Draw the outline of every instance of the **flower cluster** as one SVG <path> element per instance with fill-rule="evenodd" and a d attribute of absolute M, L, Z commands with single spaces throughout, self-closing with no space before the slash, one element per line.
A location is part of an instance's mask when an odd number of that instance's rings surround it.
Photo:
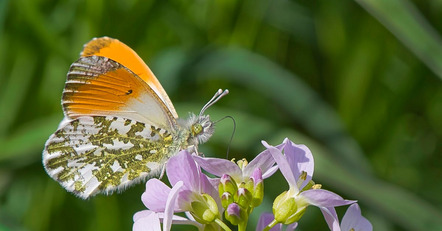
<path fill-rule="evenodd" d="M 328 225 L 332 231 L 348 230 L 373 230 L 370 222 L 362 216 L 356 201 L 346 200 L 331 191 L 321 189 L 321 185 L 315 184 L 312 180 L 314 168 L 313 154 L 305 145 L 297 145 L 286 138 L 281 145 L 272 146 L 264 142 L 265 150 L 256 156 L 250 163 L 244 159 L 236 162 L 215 158 L 206 158 L 183 151 L 168 161 L 166 168 L 166 173 L 172 188 L 157 179 L 151 179 L 146 184 L 146 190 L 142 196 L 142 201 L 148 209 L 135 213 L 133 231 L 154 230 L 170 230 L 172 224 L 190 224 L 196 226 L 200 230 L 231 230 L 225 222 L 227 221 L 232 225 L 237 226 L 239 231 L 246 230 L 248 219 L 254 208 L 260 205 L 264 197 L 264 179 L 268 178 L 279 169 L 288 184 L 288 190 L 281 193 L 273 202 L 272 213 L 263 213 L 257 225 L 257 230 L 282 230 L 282 226 L 286 225 L 286 230 L 293 230 L 297 227 L 297 223 L 310 205 L 316 206 L 321 210 Z M 340 223 L 334 207 L 352 204 Z M 203 173 L 202 169 L 214 176 L 210 177 Z"/>

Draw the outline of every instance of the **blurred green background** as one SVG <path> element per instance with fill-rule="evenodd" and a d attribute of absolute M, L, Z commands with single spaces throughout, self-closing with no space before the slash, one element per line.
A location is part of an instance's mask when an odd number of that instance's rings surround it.
<path fill-rule="evenodd" d="M 107 35 L 118 39 L 129 45 L 146 61 L 165 88 L 180 114 L 185 117 L 188 111 L 197 112 L 218 88 L 228 88 L 231 93 L 207 111 L 215 121 L 228 114 L 236 119 L 237 126 L 229 157 L 250 159 L 263 150 L 260 140 L 277 145 L 287 136 L 296 143 L 304 143 L 312 149 L 316 163 L 314 180 L 346 198 L 358 200 L 364 214 L 373 224 L 376 230 L 442 230 L 442 89 L 441 85 L 442 71 L 442 1 L 371 0 L 343 1 L 258 0 L 238 1 L 231 0 L 165 1 L 119 0 L 106 1 L 66 0 L 0 0 L 0 230 L 131 230 L 133 213 L 144 209 L 140 197 L 144 189 L 143 183 L 122 193 L 109 196 L 100 195 L 85 201 L 67 192 L 46 175 L 41 163 L 41 152 L 49 135 L 54 132 L 63 116 L 59 101 L 69 65 L 76 60 L 84 44 L 94 37 Z M 230 121 L 226 120 L 219 123 L 216 135 L 200 149 L 208 156 L 225 157 L 233 127 Z M 272 200 L 287 188 L 283 178 L 278 174 L 266 182 L 266 200 L 253 214 L 248 229 L 252 231 L 261 211 L 271 211 Z M 301 220 L 299 230 L 326 230 L 326 225 L 318 208 L 311 207 Z M 190 229 L 185 226 L 176 226 L 177 230 Z M 337 211 L 341 216 L 346 209 Z"/>

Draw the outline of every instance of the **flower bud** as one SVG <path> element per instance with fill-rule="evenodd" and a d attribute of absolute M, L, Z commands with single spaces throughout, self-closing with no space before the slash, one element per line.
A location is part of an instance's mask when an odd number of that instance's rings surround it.
<path fill-rule="evenodd" d="M 247 215 L 245 210 L 235 203 L 231 203 L 227 208 L 225 211 L 225 217 L 231 224 L 236 225 L 246 220 Z"/>
<path fill-rule="evenodd" d="M 234 201 L 240 206 L 244 208 L 246 208 L 250 207 L 250 204 L 252 199 L 252 195 L 248 189 L 244 188 L 244 184 L 242 183 L 238 189 L 236 196 Z"/>
<path fill-rule="evenodd" d="M 221 201 L 223 208 L 227 208 L 228 205 L 234 202 L 234 200 L 233 195 L 228 192 L 224 192 L 221 197 Z"/>
<path fill-rule="evenodd" d="M 263 181 L 262 174 L 262 170 L 260 168 L 256 168 L 253 172 L 250 178 L 253 180 L 255 186 L 259 183 Z"/>
<path fill-rule="evenodd" d="M 298 221 L 303 215 L 308 205 L 307 201 L 301 200 L 297 200 L 293 197 L 291 197 L 289 192 L 285 191 L 285 192 L 279 195 L 275 200 L 273 206 L 273 213 L 277 222 L 284 224 L 290 224 Z"/>
<path fill-rule="evenodd" d="M 260 205 L 263 199 L 264 195 L 264 187 L 263 183 L 262 172 L 260 168 L 256 168 L 250 178 L 253 182 L 254 184 L 254 188 L 252 192 L 252 201 L 251 203 L 252 207 L 256 207 Z"/>
<path fill-rule="evenodd" d="M 263 182 L 261 182 L 257 184 L 253 192 L 252 197 L 252 201 L 251 203 L 252 207 L 256 207 L 258 206 L 262 203 L 264 195 L 264 187 Z"/>
<path fill-rule="evenodd" d="M 224 193 L 225 192 L 227 192 L 231 194 L 231 195 L 235 195 L 236 192 L 238 188 L 236 183 L 234 179 L 229 175 L 224 173 L 220 179 L 220 182 L 218 188 L 220 199 Z"/>
<path fill-rule="evenodd" d="M 254 182 L 252 178 L 249 178 L 249 179 L 244 182 L 243 182 L 242 186 L 249 191 L 252 192 L 254 191 L 254 186 L 255 188 Z M 241 188 L 241 185 L 240 186 Z"/>
<path fill-rule="evenodd" d="M 201 223 L 202 224 L 208 224 L 212 222 L 217 218 L 219 217 L 219 213 L 218 208 L 216 202 L 210 195 L 206 194 L 202 194 L 201 196 L 202 196 L 201 200 L 196 200 L 192 202 L 191 203 L 191 208 L 192 208 L 190 212 L 197 222 Z"/>
<path fill-rule="evenodd" d="M 276 198 L 273 204 L 273 213 L 276 221 L 280 222 L 278 223 L 288 224 L 292 223 L 289 219 L 297 210 L 297 206 L 294 198 L 286 196 L 288 195 L 287 191 L 285 191 Z"/>

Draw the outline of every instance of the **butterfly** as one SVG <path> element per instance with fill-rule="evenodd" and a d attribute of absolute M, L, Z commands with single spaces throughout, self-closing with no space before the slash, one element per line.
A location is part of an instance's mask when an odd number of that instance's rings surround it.
<path fill-rule="evenodd" d="M 47 140 L 43 153 L 43 164 L 48 175 L 57 181 L 67 190 L 84 199 L 89 198 L 99 193 L 109 194 L 115 191 L 121 191 L 127 187 L 148 178 L 158 176 L 162 171 L 167 160 L 182 150 L 195 151 L 199 144 L 206 142 L 214 132 L 214 124 L 208 115 L 203 115 L 204 111 L 223 96 L 228 94 L 228 90 L 218 90 L 214 96 L 202 109 L 199 115 L 191 114 L 188 119 L 180 119 L 171 101 L 160 83 L 146 64 L 131 48 L 118 40 L 107 37 L 95 38 L 86 44 L 78 60 L 72 64 L 68 73 L 61 101 L 64 117 L 57 130 Z"/>

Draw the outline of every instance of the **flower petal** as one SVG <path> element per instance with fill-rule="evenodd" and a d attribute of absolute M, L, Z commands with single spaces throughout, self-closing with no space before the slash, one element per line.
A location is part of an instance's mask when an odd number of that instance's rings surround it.
<path fill-rule="evenodd" d="M 199 193 L 197 193 L 193 191 L 185 189 L 185 187 L 183 187 L 182 190 L 180 190 L 178 194 L 177 205 L 178 208 L 183 211 L 187 211 L 192 209 L 191 204 L 193 201 L 197 200 Z"/>
<path fill-rule="evenodd" d="M 175 224 L 192 225 L 198 227 L 202 226 L 201 225 L 201 224 L 197 222 L 181 216 L 173 215 L 172 220 L 174 221 L 171 223 Z"/>
<path fill-rule="evenodd" d="M 166 171 L 169 181 L 171 185 L 175 185 L 179 181 L 183 181 L 185 188 L 190 190 L 195 191 L 199 190 L 199 186 L 200 186 L 199 182 L 200 178 L 199 179 L 200 172 L 197 167 L 195 162 L 191 156 L 187 151 L 181 151 L 175 156 L 170 159 L 167 164 Z"/>
<path fill-rule="evenodd" d="M 167 201 L 165 207 L 163 223 L 163 230 L 170 230 L 172 223 L 173 216 L 175 208 L 176 200 L 178 196 L 178 193 L 182 186 L 183 186 L 183 182 L 182 181 L 178 181 L 173 187 L 170 191 L 168 195 Z"/>
<path fill-rule="evenodd" d="M 203 226 L 199 223 L 191 219 L 189 219 L 185 217 L 174 215 L 172 217 L 172 222 L 173 224 L 184 225 L 192 225 L 198 227 L 198 229 L 202 227 Z M 164 220 L 166 215 L 165 214 L 160 212 L 158 213 L 154 212 L 150 210 L 144 210 L 136 213 L 133 217 L 134 222 L 135 222 L 140 219 L 148 216 L 152 214 L 152 213 L 156 213 L 158 216 L 161 224 Z"/>
<path fill-rule="evenodd" d="M 219 178 L 210 178 L 205 175 L 206 174 L 200 173 L 200 182 L 201 188 L 199 192 L 200 193 L 205 193 L 209 195 L 214 199 L 217 204 L 219 209 L 221 209 L 220 212 L 221 214 L 223 208 L 221 203 L 221 199 L 220 199 L 218 190 Z"/>
<path fill-rule="evenodd" d="M 274 219 L 274 217 L 272 213 L 262 213 L 259 219 L 258 223 L 256 227 L 256 231 L 261 231 L 271 223 Z M 282 224 L 278 224 L 269 230 L 272 231 L 278 231 L 282 230 Z"/>
<path fill-rule="evenodd" d="M 141 199 L 145 206 L 149 209 L 156 212 L 163 212 L 165 209 L 167 198 L 169 194 L 171 189 L 165 184 L 161 181 L 155 178 L 151 179 L 146 182 L 146 191 L 142 194 Z"/>
<path fill-rule="evenodd" d="M 218 188 L 219 182 L 220 182 L 220 178 L 207 178 L 210 183 L 212 186 L 212 187 L 217 188 Z"/>
<path fill-rule="evenodd" d="M 284 141 L 285 144 L 284 149 L 284 153 L 296 179 L 298 179 L 303 171 L 307 173 L 307 178 L 300 187 L 301 188 L 305 187 L 305 186 L 312 178 L 314 170 L 314 163 L 313 156 L 310 150 L 307 146 L 301 144 L 301 145 L 296 144 L 286 138 Z"/>
<path fill-rule="evenodd" d="M 372 231 L 373 229 L 372 225 L 366 218 L 361 215 L 361 211 L 357 203 L 354 203 L 348 208 L 341 222 L 341 226 L 343 230 L 349 230 L 353 228 L 354 230 L 363 231 Z"/>
<path fill-rule="evenodd" d="M 341 229 L 339 225 L 339 221 L 337 216 L 336 211 L 333 207 L 325 208 L 327 207 L 320 207 L 321 212 L 322 212 L 325 219 L 331 231 L 341 231 Z"/>
<path fill-rule="evenodd" d="M 188 218 L 176 215 L 173 215 L 172 218 L 173 224 L 180 224 L 189 225 L 193 225 L 197 227 L 200 227 L 200 224 L 197 222 L 193 220 L 189 219 Z M 165 215 L 164 213 L 157 213 L 160 219 L 160 222 L 163 222 Z"/>
<path fill-rule="evenodd" d="M 242 174 L 244 178 L 249 178 L 252 174 L 252 173 L 256 168 L 260 168 L 263 173 L 266 173 L 275 163 L 275 161 L 271 154 L 267 149 L 256 156 L 243 170 L 243 174 Z M 247 179 L 243 179 L 241 180 L 245 180 Z"/>
<path fill-rule="evenodd" d="M 345 200 L 340 196 L 330 191 L 321 189 L 312 189 L 301 192 L 299 196 L 302 197 L 306 198 L 309 203 L 310 204 L 319 207 L 333 207 L 351 204 L 357 202 L 355 201 L 349 200 Z"/>
<path fill-rule="evenodd" d="M 155 213 L 153 211 L 149 210 L 141 210 L 143 211 L 136 212 L 133 217 L 133 221 L 136 222 L 138 219 L 149 216 L 151 213 Z"/>
<path fill-rule="evenodd" d="M 284 155 L 282 155 L 281 151 L 274 147 L 267 144 L 267 142 L 263 141 L 262 142 L 262 143 L 268 150 L 271 154 L 275 160 L 281 172 L 287 181 L 291 189 L 295 190 L 294 194 L 297 194 L 299 190 L 297 187 L 296 183 L 296 179 L 292 172 L 291 167 Z"/>
<path fill-rule="evenodd" d="M 265 179 L 271 176 L 278 170 L 278 166 L 277 165 L 270 168 L 265 172 L 262 175 L 263 179 Z"/>
<path fill-rule="evenodd" d="M 142 211 L 135 214 L 134 217 L 133 231 L 161 231 L 160 220 L 157 213 L 149 211 L 145 210 L 146 211 Z"/>
<path fill-rule="evenodd" d="M 222 176 L 223 174 L 227 174 L 234 178 L 235 180 L 240 179 L 241 175 L 242 177 L 242 172 L 238 166 L 238 165 L 231 161 L 223 159 L 215 158 L 206 158 L 198 156 L 193 156 L 194 160 L 205 170 L 210 173 L 216 176 Z"/>

